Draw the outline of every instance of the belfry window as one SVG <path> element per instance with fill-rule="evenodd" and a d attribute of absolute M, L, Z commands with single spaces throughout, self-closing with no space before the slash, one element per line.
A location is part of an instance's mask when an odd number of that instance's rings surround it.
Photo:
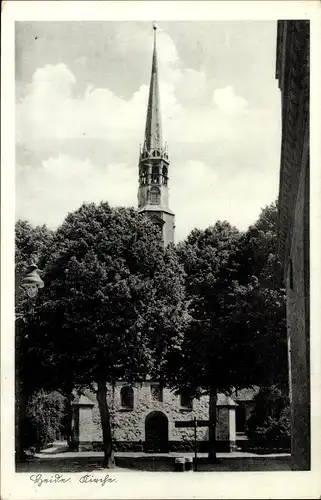
<path fill-rule="evenodd" d="M 159 184 L 159 168 L 157 166 L 153 166 L 152 169 L 152 183 L 155 184 Z"/>
<path fill-rule="evenodd" d="M 162 172 L 163 178 L 163 184 L 166 185 L 167 185 L 168 170 L 166 166 L 163 166 Z"/>
<path fill-rule="evenodd" d="M 128 386 L 123 386 L 120 391 L 121 407 L 123 409 L 132 410 L 134 406 L 134 392 L 132 387 Z"/>
<path fill-rule="evenodd" d="M 148 168 L 149 167 L 143 166 L 140 173 L 141 179 L 141 185 L 143 185 L 147 184 Z"/>
<path fill-rule="evenodd" d="M 141 185 L 145 185 L 147 183 L 147 179 L 144 173 L 141 175 Z"/>
<path fill-rule="evenodd" d="M 159 204 L 160 202 L 160 190 L 156 187 L 152 187 L 150 191 L 150 203 L 153 204 Z"/>

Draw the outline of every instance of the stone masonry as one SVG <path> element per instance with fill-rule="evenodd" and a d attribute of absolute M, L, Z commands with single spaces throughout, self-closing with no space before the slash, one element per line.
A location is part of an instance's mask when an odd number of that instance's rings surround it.
<path fill-rule="evenodd" d="M 120 381 L 114 388 L 108 386 L 108 400 L 111 417 L 113 440 L 119 450 L 136 450 L 143 449 L 146 441 L 146 427 L 147 417 L 154 412 L 159 412 L 167 424 L 168 446 L 170 450 L 191 448 L 194 437 L 194 428 L 175 428 L 175 421 L 182 421 L 191 420 L 195 417 L 201 420 L 208 420 L 208 397 L 204 396 L 199 399 L 194 399 L 190 408 L 182 407 L 179 395 L 176 395 L 167 388 L 162 389 L 162 401 L 156 401 L 153 397 L 151 389 L 152 382 L 137 383 L 133 387 L 133 407 L 130 409 L 122 406 L 121 395 L 121 388 L 126 385 Z M 102 441 L 102 434 L 99 411 L 95 395 L 91 392 L 74 401 L 73 421 L 75 446 L 81 449 L 99 448 Z M 235 429 L 235 412 L 236 404 L 232 399 L 220 394 L 218 398 L 217 425 L 216 435 L 219 448 L 228 451 L 234 448 L 236 436 Z M 199 427 L 197 431 L 197 441 L 204 450 L 208 439 L 208 427 Z"/>

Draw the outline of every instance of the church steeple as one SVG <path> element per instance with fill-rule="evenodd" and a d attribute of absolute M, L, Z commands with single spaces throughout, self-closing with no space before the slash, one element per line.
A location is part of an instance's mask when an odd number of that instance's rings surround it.
<path fill-rule="evenodd" d="M 158 71 L 157 58 L 156 35 L 157 26 L 154 23 L 153 27 L 154 33 L 154 44 L 151 76 L 146 121 L 145 134 L 144 147 L 147 151 L 154 150 L 158 150 L 162 149 L 162 132 L 160 106 L 159 87 Z"/>
<path fill-rule="evenodd" d="M 168 202 L 169 195 L 168 190 L 168 179 L 169 158 L 166 144 L 163 144 L 162 134 L 158 70 L 157 59 L 156 32 L 157 28 L 155 24 L 153 25 L 154 35 L 154 41 L 152 65 L 146 121 L 144 141 L 143 146 L 140 151 L 139 164 L 139 177 L 138 204 L 139 212 L 146 213 L 161 229 L 165 247 L 166 245 L 174 240 L 174 213 L 169 209 Z"/>

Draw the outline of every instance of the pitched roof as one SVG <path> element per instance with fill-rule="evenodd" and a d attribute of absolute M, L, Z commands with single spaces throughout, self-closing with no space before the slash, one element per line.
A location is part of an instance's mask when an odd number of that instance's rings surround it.
<path fill-rule="evenodd" d="M 72 403 L 72 405 L 83 406 L 94 406 L 95 404 L 96 403 L 86 396 L 82 394 L 80 395 L 75 397 L 75 398 Z"/>
<path fill-rule="evenodd" d="M 220 393 L 217 396 L 217 406 L 237 406 L 237 403 L 230 397 Z"/>
<path fill-rule="evenodd" d="M 235 391 L 231 396 L 235 401 L 252 401 L 256 395 L 259 391 L 259 387 L 257 386 L 252 387 L 254 388 L 248 388 Z"/>

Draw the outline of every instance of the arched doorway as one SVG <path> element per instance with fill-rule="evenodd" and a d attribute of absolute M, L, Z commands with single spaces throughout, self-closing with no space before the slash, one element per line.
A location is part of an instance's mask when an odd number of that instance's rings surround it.
<path fill-rule="evenodd" d="M 147 415 L 145 422 L 145 452 L 160 452 L 167 453 L 169 449 L 168 438 L 168 420 L 165 414 L 159 411 L 155 411 Z"/>

